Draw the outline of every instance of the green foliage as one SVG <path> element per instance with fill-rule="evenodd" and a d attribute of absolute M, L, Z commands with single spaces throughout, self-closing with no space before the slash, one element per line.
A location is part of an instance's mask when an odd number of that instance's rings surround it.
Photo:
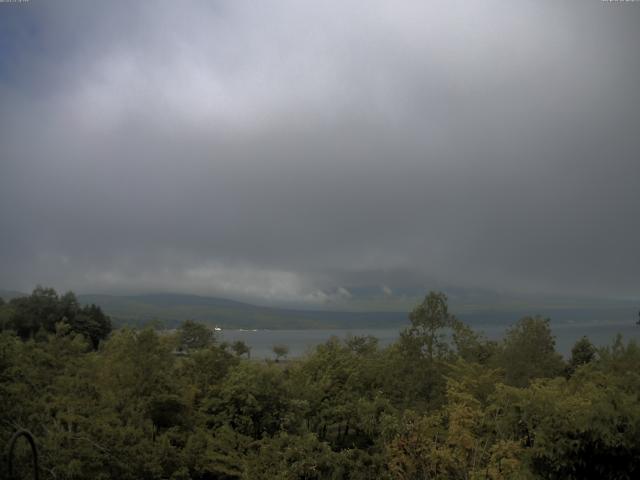
<path fill-rule="evenodd" d="M 231 348 L 238 357 L 242 357 L 241 356 L 246 354 L 248 359 L 249 357 L 250 359 L 250 351 L 251 349 L 244 341 L 238 340 L 231 344 Z"/>
<path fill-rule="evenodd" d="M 0 332 L 4 331 L 13 326 L 11 324 L 14 313 L 14 309 L 10 305 L 0 298 L 3 301 L 0 305 Z"/>
<path fill-rule="evenodd" d="M 467 325 L 455 319 L 452 321 L 452 339 L 456 349 L 457 355 L 462 359 L 466 361 L 487 364 L 496 356 L 498 349 L 497 342 L 486 339 L 483 334 L 474 331 Z"/>
<path fill-rule="evenodd" d="M 440 292 L 430 292 L 425 298 L 409 315 L 411 326 L 401 332 L 399 342 L 388 350 L 387 357 L 390 375 L 390 381 L 394 389 L 402 395 L 396 401 L 406 407 L 418 405 L 422 408 L 435 408 L 445 401 L 446 375 L 449 362 L 455 357 L 455 348 L 463 356 L 481 356 L 481 339 L 449 313 L 446 295 Z M 451 344 L 451 337 L 454 341 L 454 345 Z"/>
<path fill-rule="evenodd" d="M 640 346 L 617 339 L 610 347 L 596 350 L 586 338 L 577 342 L 567 367 L 555 351 L 547 319 L 523 318 L 499 344 L 489 341 L 449 315 L 444 294 L 430 294 L 412 313 L 412 325 L 395 344 L 381 349 L 375 337 L 332 338 L 302 358 L 279 363 L 251 361 L 245 344 L 217 344 L 209 328 L 190 321 L 172 335 L 150 329 L 119 329 L 106 339 L 84 315 L 99 320 L 97 311 L 78 306 L 72 293 L 59 296 L 49 289 L 39 289 L 27 300 L 0 305 L 0 313 L 13 325 L 0 333 L 0 445 L 4 445 L 16 428 L 27 428 L 38 438 L 43 479 L 236 479 L 470 479 L 632 479 L 640 473 Z M 28 457 L 20 446 L 17 465 L 22 473 L 28 471 Z M 0 462 L 0 478 L 7 478 L 5 462 Z"/>
<path fill-rule="evenodd" d="M 0 326 L 4 329 L 14 330 L 21 339 L 36 338 L 46 338 L 46 334 L 56 332 L 57 324 L 66 322 L 70 327 L 69 332 L 82 335 L 89 340 L 93 348 L 97 348 L 100 342 L 108 337 L 112 328 L 110 318 L 103 313 L 100 307 L 93 305 L 81 307 L 78 302 L 76 296 L 70 291 L 60 297 L 54 289 L 37 286 L 30 296 L 18 297 L 13 298 L 7 306 L 0 306 Z"/>
<path fill-rule="evenodd" d="M 205 325 L 189 320 L 185 320 L 179 328 L 180 336 L 180 348 L 184 350 L 190 350 L 206 348 L 214 343 L 215 339 L 215 334 L 213 330 Z"/>
<path fill-rule="evenodd" d="M 596 347 L 591 343 L 587 337 L 584 336 L 576 342 L 573 347 L 571 353 L 571 357 L 568 364 L 568 372 L 573 373 L 579 366 L 587 364 L 596 358 L 597 351 Z"/>
<path fill-rule="evenodd" d="M 346 346 L 350 349 L 355 353 L 361 355 L 368 355 L 373 354 L 377 351 L 378 347 L 378 339 L 374 337 L 369 335 L 365 336 L 354 336 L 348 335 L 345 341 Z"/>
<path fill-rule="evenodd" d="M 407 341 L 413 343 L 415 348 L 419 349 L 428 359 L 432 360 L 438 357 L 443 357 L 447 355 L 449 348 L 444 331 L 445 328 L 450 328 L 453 324 L 453 317 L 448 313 L 447 296 L 440 292 L 430 292 L 420 304 L 408 315 L 412 325 L 404 332 L 404 336 Z"/>
<path fill-rule="evenodd" d="M 192 352 L 176 365 L 177 375 L 184 380 L 194 398 L 194 401 L 198 402 L 209 395 L 216 386 L 227 377 L 230 368 L 238 364 L 239 360 L 227 351 L 224 345 L 213 345 L 208 348 L 199 350 Z"/>
<path fill-rule="evenodd" d="M 274 345 L 272 349 L 274 353 L 276 356 L 276 362 L 280 360 L 282 358 L 286 358 L 289 352 L 289 347 L 285 345 Z"/>
<path fill-rule="evenodd" d="M 568 380 L 561 378 L 535 381 L 527 390 L 508 387 L 501 388 L 495 400 L 502 414 L 500 421 L 502 430 L 512 432 L 513 438 L 518 438 L 525 449 L 525 459 L 531 471 L 539 478 L 583 479 L 588 478 L 611 479 L 634 479 L 640 470 L 640 409 L 638 405 L 638 391 L 631 393 L 625 391 L 599 372 L 583 370 Z"/>
<path fill-rule="evenodd" d="M 256 363 L 246 362 L 238 365 L 230 370 L 226 378 L 211 393 L 204 401 L 204 411 L 207 416 L 206 422 L 209 427 L 231 426 L 237 433 L 259 439 L 264 435 L 271 436 L 280 431 L 296 430 L 299 420 L 298 416 L 304 407 L 303 402 L 297 401 L 291 395 L 289 383 L 283 370 L 273 365 L 264 366 Z"/>
<path fill-rule="evenodd" d="M 315 435 L 311 434 L 292 436 L 286 433 L 282 433 L 273 438 L 266 438 L 254 445 L 247 461 L 247 467 L 243 478 L 250 480 L 260 478 L 269 478 L 287 480 L 303 479 L 308 480 L 319 480 L 329 478 L 340 478 L 335 475 L 337 468 L 337 455 L 329 448 L 328 444 L 319 440 Z"/>
<path fill-rule="evenodd" d="M 91 305 L 79 309 L 76 314 L 66 318 L 72 331 L 83 335 L 91 341 L 93 348 L 97 348 L 101 340 L 106 338 L 111 331 L 111 325 L 110 320 L 97 305 Z"/>
<path fill-rule="evenodd" d="M 447 381 L 447 403 L 438 410 L 421 415 L 411 411 L 406 412 L 396 435 L 388 446 L 390 470 L 393 478 L 402 479 L 426 478 L 433 479 L 467 478 L 476 479 L 497 479 L 524 478 L 525 472 L 522 462 L 523 450 L 517 441 L 501 437 L 490 400 L 495 390 L 499 375 L 497 371 L 459 359 L 452 367 L 451 374 Z"/>
<path fill-rule="evenodd" d="M 497 361 L 499 366 L 505 370 L 505 380 L 507 384 L 522 387 L 527 386 L 534 378 L 553 377 L 561 374 L 566 367 L 560 354 L 555 351 L 555 340 L 551 332 L 550 320 L 539 317 L 525 317 L 507 331 Z"/>

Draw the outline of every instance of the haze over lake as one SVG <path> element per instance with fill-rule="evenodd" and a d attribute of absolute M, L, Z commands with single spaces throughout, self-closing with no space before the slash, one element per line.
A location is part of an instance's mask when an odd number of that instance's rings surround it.
<path fill-rule="evenodd" d="M 278 330 L 242 330 L 226 329 L 220 332 L 219 339 L 223 341 L 233 342 L 239 340 L 246 342 L 251 348 L 251 357 L 256 359 L 269 358 L 274 358 L 272 347 L 276 345 L 285 345 L 289 347 L 289 358 L 300 357 L 308 353 L 317 345 L 325 342 L 333 336 L 344 339 L 350 336 L 363 336 L 370 335 L 376 337 L 379 341 L 380 346 L 386 346 L 398 339 L 399 329 L 379 329 L 332 329 Z M 552 331 L 555 336 L 557 351 L 566 357 L 570 357 L 571 349 L 576 341 L 586 335 L 594 345 L 601 347 L 610 346 L 614 342 L 616 335 L 621 334 L 626 341 L 633 339 L 640 341 L 640 326 L 633 324 L 601 324 L 597 323 L 581 324 L 552 324 Z M 505 325 L 488 325 L 479 329 L 490 339 L 499 340 L 503 337 L 505 330 Z"/>

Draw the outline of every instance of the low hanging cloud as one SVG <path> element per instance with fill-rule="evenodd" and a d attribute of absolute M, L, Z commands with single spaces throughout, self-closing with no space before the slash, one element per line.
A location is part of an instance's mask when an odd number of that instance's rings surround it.
<path fill-rule="evenodd" d="M 388 296 L 398 288 L 436 284 L 546 293 L 638 297 L 640 206 L 637 181 L 640 176 L 640 58 L 637 53 L 640 6 L 579 1 L 467 2 L 252 2 L 111 2 L 88 6 L 83 2 L 32 2 L 0 5 L 0 288 L 29 289 L 38 282 L 85 292 L 175 291 L 313 304 L 348 298 L 353 287 L 374 285 Z"/>

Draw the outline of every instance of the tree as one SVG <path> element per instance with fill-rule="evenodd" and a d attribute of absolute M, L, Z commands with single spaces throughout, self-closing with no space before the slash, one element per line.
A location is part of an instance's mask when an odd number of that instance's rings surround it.
<path fill-rule="evenodd" d="M 428 359 L 433 360 L 436 356 L 441 356 L 449 349 L 443 331 L 444 329 L 453 325 L 453 317 L 448 313 L 447 297 L 444 293 L 431 291 L 421 303 L 417 305 L 409 315 L 411 326 L 405 331 L 405 335 L 416 341 L 421 351 Z"/>
<path fill-rule="evenodd" d="M 36 333 L 25 342 L 13 330 L 0 331 L 0 445 L 6 444 L 16 428 L 28 428 L 36 437 L 42 474 L 51 478 L 206 480 L 211 479 L 371 479 L 494 480 L 546 478 L 576 480 L 586 478 L 632 480 L 640 471 L 640 346 L 633 340 L 625 344 L 620 336 L 608 347 L 596 349 L 585 337 L 575 344 L 570 363 L 574 368 L 570 375 L 556 351 L 548 320 L 528 317 L 517 323 L 500 343 L 491 343 L 447 313 L 445 297 L 433 293 L 412 314 L 412 324 L 399 342 L 382 348 L 373 337 L 331 338 L 297 361 L 284 364 L 245 361 L 246 344 L 214 343 L 211 329 L 190 321 L 174 335 L 161 334 L 152 329 L 121 328 L 104 338 L 96 350 L 89 349 L 95 320 L 103 315 L 96 306 L 80 306 L 72 292 L 61 296 L 43 288 L 28 301 L 0 307 L 12 322 L 14 309 L 20 310 L 23 326 L 35 318 Z M 178 340 L 192 346 L 188 355 L 174 355 Z M 278 360 L 288 354 L 288 347 L 275 345 Z M 19 472 L 30 458 L 16 455 Z M 6 463 L 0 461 L 0 478 L 8 478 Z M 42 322 L 35 313 L 52 316 Z M 54 319 L 54 332 L 44 329 Z"/>
<path fill-rule="evenodd" d="M 524 317 L 514 326 L 507 330 L 502 346 L 502 351 L 499 356 L 498 363 L 505 371 L 505 381 L 510 385 L 524 387 L 528 385 L 533 378 L 554 377 L 563 372 L 565 365 L 561 355 L 555 351 L 555 340 L 551 332 L 550 320 L 537 316 L 535 317 Z"/>
<path fill-rule="evenodd" d="M 447 383 L 447 402 L 441 409 L 419 416 L 410 411 L 406 411 L 395 436 L 389 444 L 389 468 L 392 478 L 401 480 L 426 479 L 479 479 L 506 480 L 516 478 L 525 478 L 521 458 L 524 453 L 519 441 L 501 437 L 497 429 L 496 418 L 490 400 L 495 391 L 498 373 L 477 363 L 469 363 L 459 360 L 453 367 Z"/>
<path fill-rule="evenodd" d="M 239 480 L 247 477 L 243 476 L 247 446 L 251 439 L 239 434 L 228 426 L 228 424 L 210 431 L 203 428 L 196 429 L 189 437 L 181 453 L 181 459 L 183 476 L 174 475 L 171 479 L 200 480 L 212 479 L 229 480 Z"/>
<path fill-rule="evenodd" d="M 231 369 L 224 381 L 215 387 L 204 401 L 204 411 L 207 423 L 212 429 L 228 425 L 240 434 L 258 439 L 265 435 L 272 436 L 281 431 L 295 431 L 301 422 L 300 414 L 303 405 L 293 397 L 287 377 L 283 370 L 272 364 L 264 364 L 256 362 L 243 362 Z"/>
<path fill-rule="evenodd" d="M 303 479 L 308 480 L 318 480 L 332 478 L 346 478 L 337 474 L 339 459 L 338 455 L 332 451 L 326 443 L 320 441 L 314 434 L 307 434 L 303 436 L 294 436 L 283 433 L 273 438 L 263 438 L 255 447 L 247 462 L 246 478 L 293 480 Z"/>
<path fill-rule="evenodd" d="M 9 304 L 5 303 L 0 306 L 0 332 L 11 328 L 12 326 L 11 322 L 13 317 L 13 308 Z"/>
<path fill-rule="evenodd" d="M 466 361 L 487 364 L 495 355 L 497 348 L 497 343 L 488 339 L 482 334 L 476 332 L 467 325 L 457 319 L 453 319 L 452 332 L 453 342 L 456 348 L 457 355 Z"/>
<path fill-rule="evenodd" d="M 571 357 L 569 361 L 569 372 L 572 373 L 580 366 L 588 363 L 595 359 L 597 351 L 596 347 L 592 344 L 586 336 L 584 336 L 576 342 L 573 347 L 571 353 Z"/>
<path fill-rule="evenodd" d="M 377 351 L 379 342 L 378 339 L 370 335 L 364 336 L 348 336 L 345 342 L 346 346 L 350 349 L 355 353 L 359 355 L 369 355 L 374 353 Z"/>
<path fill-rule="evenodd" d="M 230 368 L 238 364 L 240 359 L 234 356 L 224 348 L 223 345 L 213 345 L 205 349 L 196 350 L 192 352 L 179 363 L 178 375 L 186 381 L 194 392 L 194 400 L 197 401 L 206 396 L 214 386 L 224 380 Z"/>
<path fill-rule="evenodd" d="M 640 411 L 637 400 L 637 389 L 632 392 L 625 391 L 626 384 L 616 371 L 608 370 L 603 372 L 588 368 L 579 370 L 572 377 L 537 380 L 529 388 L 520 388 L 500 386 L 494 398 L 499 430 L 518 439 L 525 448 L 524 457 L 534 478 L 578 480 L 584 479 L 632 480 L 640 470 Z"/>
<path fill-rule="evenodd" d="M 183 349 L 188 350 L 205 348 L 213 344 L 215 339 L 215 335 L 214 331 L 205 325 L 189 320 L 185 320 L 179 329 L 179 334 L 180 344 Z"/>
<path fill-rule="evenodd" d="M 94 349 L 97 349 L 100 341 L 106 339 L 110 333 L 112 329 L 110 318 L 104 314 L 100 307 L 92 304 L 83 308 L 74 316 L 68 321 L 73 331 L 82 334 L 86 339 L 90 341 Z"/>
<path fill-rule="evenodd" d="M 30 296 L 14 298 L 10 303 L 11 314 L 9 320 L 5 322 L 8 327 L 16 331 L 19 336 L 24 339 L 37 337 L 46 339 L 46 333 L 56 333 L 56 324 L 63 322 L 71 327 L 67 332 L 71 334 L 81 334 L 90 342 L 94 349 L 98 347 L 99 342 L 107 338 L 111 331 L 112 327 L 110 318 L 96 305 L 81 307 L 74 293 L 69 291 L 60 297 L 54 289 L 37 286 Z"/>
<path fill-rule="evenodd" d="M 272 349 L 274 353 L 276 356 L 276 362 L 277 362 L 282 358 L 286 358 L 289 352 L 289 347 L 285 345 L 274 345 Z"/>
<path fill-rule="evenodd" d="M 239 357 L 245 354 L 247 355 L 247 358 L 250 358 L 250 353 L 251 349 L 244 341 L 238 340 L 231 344 L 231 348 L 238 357 Z"/>
<path fill-rule="evenodd" d="M 10 304 L 13 308 L 13 314 L 10 325 L 22 339 L 31 338 L 41 329 L 48 332 L 55 332 L 55 324 L 63 320 L 64 316 L 59 299 L 58 295 L 54 289 L 37 286 L 33 291 L 31 295 L 24 297 L 17 297 L 11 300 Z"/>
<path fill-rule="evenodd" d="M 454 352 L 450 345 L 449 338 L 454 328 L 459 322 L 448 312 L 447 297 L 444 293 L 431 291 L 425 296 L 424 300 L 413 309 L 409 315 L 411 326 L 401 332 L 399 341 L 386 352 L 387 360 L 386 372 L 389 379 L 389 391 L 399 391 L 398 400 L 405 405 L 419 403 L 426 408 L 435 408 L 445 400 L 446 374 L 448 362 L 453 358 Z"/>

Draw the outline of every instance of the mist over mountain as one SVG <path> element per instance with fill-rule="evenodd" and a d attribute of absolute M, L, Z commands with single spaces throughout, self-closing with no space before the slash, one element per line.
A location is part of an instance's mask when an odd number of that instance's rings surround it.
<path fill-rule="evenodd" d="M 134 295 L 78 294 L 80 304 L 97 304 L 112 317 L 117 325 L 151 325 L 167 328 L 174 328 L 187 319 L 227 328 L 299 329 L 314 328 L 403 328 L 408 322 L 408 314 L 425 296 L 418 288 L 392 291 L 389 287 L 340 288 L 345 291 L 320 308 L 310 308 L 305 305 L 281 303 L 277 305 L 253 303 L 222 298 L 172 293 L 150 293 Z M 449 287 L 445 291 L 450 301 L 451 311 L 459 318 L 480 329 L 484 325 L 508 325 L 525 316 L 539 315 L 551 318 L 554 323 L 634 323 L 639 309 L 638 301 L 625 300 L 513 294 L 483 290 L 473 290 Z M 6 300 L 28 294 L 15 291 L 0 290 L 0 297 Z"/>
<path fill-rule="evenodd" d="M 375 308 L 384 304 L 385 298 L 353 298 L 348 302 L 334 305 L 329 309 L 298 309 L 256 305 L 217 298 L 174 294 L 149 294 L 133 296 L 79 295 L 80 302 L 87 304 L 96 303 L 122 324 L 134 324 L 139 325 L 159 319 L 161 325 L 175 328 L 182 320 L 191 319 L 226 328 L 264 328 L 268 329 L 327 328 L 361 329 L 366 328 L 404 328 L 408 323 L 408 312 L 423 299 L 419 298 L 409 305 L 411 298 L 406 296 L 381 308 Z M 537 315 L 551 318 L 554 323 L 633 323 L 637 318 L 638 302 L 589 299 L 519 297 L 496 294 L 492 297 L 465 291 L 466 295 L 459 291 L 451 297 L 451 310 L 458 318 L 480 329 L 485 325 L 511 325 L 524 316 Z"/>

